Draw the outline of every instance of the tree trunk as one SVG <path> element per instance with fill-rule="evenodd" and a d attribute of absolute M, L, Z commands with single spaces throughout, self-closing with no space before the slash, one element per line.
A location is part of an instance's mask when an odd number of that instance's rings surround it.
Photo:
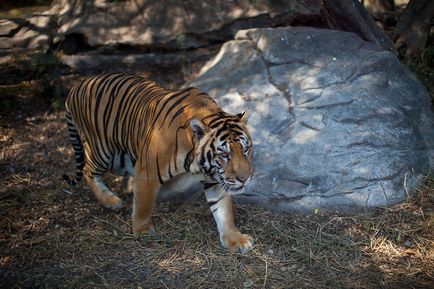
<path fill-rule="evenodd" d="M 321 5 L 330 28 L 340 30 L 352 32 L 356 33 L 364 40 L 374 43 L 379 47 L 389 51 L 396 52 L 393 43 L 385 32 L 379 27 L 377 25 L 371 15 L 368 13 L 360 2 L 356 0 L 321 0 Z"/>
<path fill-rule="evenodd" d="M 410 0 L 393 32 L 393 39 L 397 48 L 399 55 L 407 59 L 415 57 L 421 53 L 428 43 L 430 32 L 434 27 L 433 23 L 434 11 L 434 0 Z"/>

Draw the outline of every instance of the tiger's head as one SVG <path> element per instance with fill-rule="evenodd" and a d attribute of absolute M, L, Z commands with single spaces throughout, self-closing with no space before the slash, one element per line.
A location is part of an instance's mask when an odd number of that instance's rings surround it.
<path fill-rule="evenodd" d="M 197 119 L 193 119 L 189 122 L 194 135 L 195 145 L 195 158 L 198 167 L 201 172 L 220 184 L 224 191 L 233 194 L 237 194 L 242 193 L 246 183 L 253 177 L 253 173 L 252 156 L 253 152 L 251 139 L 247 129 L 246 121 L 247 117 L 246 112 L 234 115 L 221 112 L 206 118 L 202 121 Z"/>

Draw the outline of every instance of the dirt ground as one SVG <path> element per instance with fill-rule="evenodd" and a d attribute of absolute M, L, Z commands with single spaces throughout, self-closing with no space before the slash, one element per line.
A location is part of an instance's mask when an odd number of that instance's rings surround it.
<path fill-rule="evenodd" d="M 255 238 L 256 245 L 250 253 L 242 254 L 228 252 L 220 246 L 214 221 L 203 197 L 188 203 L 159 203 L 154 210 L 153 219 L 156 230 L 155 234 L 137 237 L 131 231 L 132 194 L 122 194 L 125 205 L 121 211 L 113 212 L 100 206 L 84 183 L 76 187 L 70 187 L 61 180 L 62 173 L 74 173 L 74 160 L 62 111 L 50 109 L 50 101 L 30 93 L 36 83 L 28 82 L 2 90 L 1 98 L 11 100 L 2 108 L 0 120 L 0 288 L 289 288 L 432 288 L 434 281 L 434 179 L 427 176 L 426 185 L 418 189 L 416 196 L 401 204 L 390 208 L 380 208 L 373 211 L 351 215 L 322 212 L 308 216 L 274 213 L 250 205 L 235 204 L 236 221 L 241 229 Z M 117 179 L 109 182 L 115 187 L 120 187 Z"/>

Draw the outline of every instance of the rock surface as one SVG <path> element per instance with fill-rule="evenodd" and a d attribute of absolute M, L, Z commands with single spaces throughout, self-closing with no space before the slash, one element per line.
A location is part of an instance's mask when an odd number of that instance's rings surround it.
<path fill-rule="evenodd" d="M 319 0 L 291 1 L 267 1 L 263 0 L 255 1 L 200 1 L 186 0 L 182 1 L 174 0 L 159 1 L 151 0 L 121 1 L 83 1 L 58 0 L 52 9 L 53 13 L 59 15 L 58 22 L 58 32 L 61 36 L 76 33 L 84 35 L 89 45 L 96 47 L 116 43 L 121 43 L 134 46 L 139 45 L 143 46 L 162 47 L 170 49 L 181 49 L 201 47 L 230 38 L 241 28 L 274 26 L 291 23 L 301 17 L 318 16 L 320 12 L 320 4 Z"/>
<path fill-rule="evenodd" d="M 5 19 L 0 19 L 0 49 L 10 50 L 37 49 L 45 50 L 49 48 L 56 31 L 55 16 L 49 13 L 37 13 L 26 16 L 25 18 L 19 18 L 7 20 Z"/>
<path fill-rule="evenodd" d="M 307 212 L 319 208 L 348 211 L 368 207 L 390 205 L 404 200 L 418 182 L 419 176 L 433 167 L 434 119 L 427 91 L 407 68 L 401 64 L 391 52 L 381 50 L 371 43 L 365 42 L 353 33 L 303 27 L 270 29 L 255 29 L 240 31 L 235 40 L 225 43 L 217 56 L 204 67 L 200 75 L 191 85 L 201 88 L 215 98 L 228 112 L 236 113 L 247 108 L 250 114 L 249 123 L 254 143 L 255 178 L 246 193 L 239 197 L 240 201 L 255 203 L 277 210 Z"/>
<path fill-rule="evenodd" d="M 270 27 L 310 22 L 317 23 L 321 21 L 319 0 L 290 1 L 220 1 L 167 0 L 163 2 L 152 0 L 118 1 L 99 0 L 95 1 L 75 0 L 56 0 L 49 11 L 24 16 L 16 19 L 0 20 L 0 49 L 47 49 L 50 45 L 56 49 L 60 49 L 70 55 L 92 49 L 119 44 L 128 47 L 144 51 L 149 48 L 174 50 L 198 48 L 224 42 L 232 38 L 238 30 L 253 27 Z"/>

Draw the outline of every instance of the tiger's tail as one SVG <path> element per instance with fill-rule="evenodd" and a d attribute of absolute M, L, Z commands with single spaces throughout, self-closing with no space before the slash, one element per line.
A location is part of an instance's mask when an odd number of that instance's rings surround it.
<path fill-rule="evenodd" d="M 71 179 L 68 175 L 64 174 L 63 179 L 70 185 L 75 185 L 80 182 L 83 176 L 83 169 L 85 162 L 83 147 L 82 141 L 79 136 L 73 120 L 69 111 L 66 111 L 66 118 L 71 142 L 75 153 L 76 163 L 76 173 L 75 178 Z"/>

